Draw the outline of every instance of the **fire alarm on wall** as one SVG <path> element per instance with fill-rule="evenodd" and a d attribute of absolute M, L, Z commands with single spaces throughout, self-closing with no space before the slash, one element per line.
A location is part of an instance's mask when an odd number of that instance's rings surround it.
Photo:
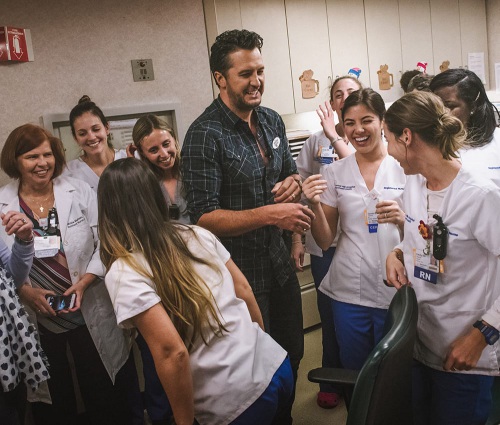
<path fill-rule="evenodd" d="M 133 74 L 133 78 L 135 82 L 140 81 L 150 81 L 154 80 L 154 74 L 152 62 L 152 59 L 140 59 L 138 60 L 131 60 Z"/>

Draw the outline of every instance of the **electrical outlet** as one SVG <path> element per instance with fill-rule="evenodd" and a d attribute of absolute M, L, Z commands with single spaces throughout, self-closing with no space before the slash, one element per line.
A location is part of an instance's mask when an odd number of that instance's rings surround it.
<path fill-rule="evenodd" d="M 152 59 L 141 59 L 137 60 L 131 60 L 133 75 L 134 82 L 143 81 L 150 81 L 154 80 L 154 73 L 153 68 Z"/>

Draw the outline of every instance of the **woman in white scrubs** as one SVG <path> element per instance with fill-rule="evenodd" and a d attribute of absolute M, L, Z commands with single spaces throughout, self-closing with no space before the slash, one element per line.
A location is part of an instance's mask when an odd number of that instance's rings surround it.
<path fill-rule="evenodd" d="M 312 175 L 320 173 L 320 167 L 327 167 L 333 163 L 334 159 L 346 157 L 345 147 L 340 143 L 349 143 L 345 135 L 342 123 L 335 124 L 333 114 L 324 109 L 325 113 L 318 109 L 318 114 L 325 129 L 314 134 L 306 140 L 296 160 L 297 169 L 303 180 Z M 321 320 L 322 334 L 322 367 L 340 367 L 339 349 L 337 344 L 330 300 L 328 296 L 317 290 L 317 304 Z M 325 251 L 318 247 L 309 230 L 305 235 L 305 250 L 310 254 L 311 262 L 311 272 L 317 289 L 326 274 L 332 261 L 335 250 L 337 240 Z M 340 119 L 345 100 L 352 92 L 361 89 L 363 85 L 353 76 L 343 76 L 335 79 L 330 92 L 330 109 L 334 110 Z M 333 408 L 337 406 L 340 400 L 341 390 L 329 384 L 320 384 L 320 390 L 317 396 L 317 404 L 323 408 Z M 304 251 L 301 234 L 293 234 L 292 257 L 295 263 L 297 270 L 301 271 L 304 257 Z M 347 155 L 355 150 L 349 145 Z"/>
<path fill-rule="evenodd" d="M 113 148 L 112 144 L 109 141 L 109 124 L 101 109 L 86 95 L 84 95 L 70 113 L 69 119 L 72 133 L 75 141 L 82 150 L 81 156 L 67 163 L 67 168 L 71 176 L 86 181 L 96 192 L 99 181 L 99 177 L 107 166 L 116 159 L 123 158 L 127 156 L 125 149 L 118 150 Z"/>
<path fill-rule="evenodd" d="M 323 177 L 317 174 L 307 178 L 303 184 L 303 190 L 316 217 L 312 224 L 312 233 L 317 244 L 324 250 L 329 248 L 336 236 L 339 217 L 342 224 L 342 228 L 333 262 L 320 287 L 321 291 L 331 298 L 334 318 L 342 365 L 349 369 L 360 369 L 373 348 L 383 335 L 383 327 L 388 306 L 394 294 L 394 290 L 384 285 L 381 272 L 377 235 L 378 223 L 394 223 L 402 228 L 404 221 L 404 214 L 399 205 L 405 185 L 406 178 L 399 164 L 387 154 L 386 146 L 382 139 L 382 124 L 385 111 L 384 101 L 378 93 L 369 88 L 353 92 L 345 101 L 342 116 L 345 134 L 356 150 L 354 154 L 334 163 L 323 171 Z"/>
<path fill-rule="evenodd" d="M 105 281 L 112 300 L 118 324 L 125 328 L 137 328 L 146 340 L 155 361 L 156 369 L 172 407 L 175 423 L 179 425 L 192 425 L 195 418 L 201 425 L 233 425 L 271 424 L 277 410 L 290 405 L 293 385 L 293 379 L 290 362 L 285 351 L 263 329 L 262 316 L 248 281 L 231 259 L 229 253 L 212 233 L 200 227 L 173 223 L 169 219 L 167 206 L 155 176 L 145 163 L 132 157 L 114 162 L 103 173 L 98 190 L 99 212 L 99 229 L 101 237 L 101 257 L 107 269 Z"/>
<path fill-rule="evenodd" d="M 465 141 L 465 134 L 461 122 L 448 111 L 439 97 L 431 93 L 413 92 L 402 97 L 389 108 L 385 121 L 385 134 L 390 155 L 399 161 L 408 177 L 404 198 L 406 216 L 403 243 L 387 257 L 388 282 L 397 288 L 410 283 L 415 290 L 419 304 L 419 317 L 416 343 L 414 352 L 413 393 L 415 425 L 459 425 L 484 424 L 489 414 L 493 377 L 499 374 L 499 354 L 500 304 L 496 282 L 500 241 L 496 230 L 500 227 L 500 190 L 488 179 L 462 165 L 456 153 Z"/>
<path fill-rule="evenodd" d="M 435 76 L 432 80 L 430 86 L 431 91 L 438 95 L 443 101 L 445 106 L 449 108 L 452 114 L 461 120 L 467 132 L 467 138 L 463 147 L 459 150 L 461 162 L 469 168 L 473 168 L 486 177 L 493 181 L 496 185 L 500 187 L 500 130 L 497 125 L 494 105 L 489 101 L 482 80 L 473 72 L 466 69 L 450 69 Z"/>

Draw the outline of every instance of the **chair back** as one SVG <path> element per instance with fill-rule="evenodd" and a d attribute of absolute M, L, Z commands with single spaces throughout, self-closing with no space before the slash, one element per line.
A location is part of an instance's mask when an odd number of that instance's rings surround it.
<path fill-rule="evenodd" d="M 416 296 L 414 290 L 408 286 L 404 286 L 397 291 L 390 304 L 385 324 L 385 335 L 372 351 L 363 366 L 356 382 L 350 403 L 347 421 L 347 425 L 412 425 L 412 406 L 411 393 L 413 352 L 418 314 L 418 308 Z"/>

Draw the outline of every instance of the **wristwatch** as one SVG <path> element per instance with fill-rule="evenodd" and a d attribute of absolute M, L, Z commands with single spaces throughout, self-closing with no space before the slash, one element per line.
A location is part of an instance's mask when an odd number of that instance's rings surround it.
<path fill-rule="evenodd" d="M 489 325 L 485 324 L 482 320 L 479 320 L 474 323 L 473 327 L 477 328 L 483 335 L 488 345 L 492 345 L 496 343 L 499 339 L 500 335 L 500 332 L 495 328 Z"/>

